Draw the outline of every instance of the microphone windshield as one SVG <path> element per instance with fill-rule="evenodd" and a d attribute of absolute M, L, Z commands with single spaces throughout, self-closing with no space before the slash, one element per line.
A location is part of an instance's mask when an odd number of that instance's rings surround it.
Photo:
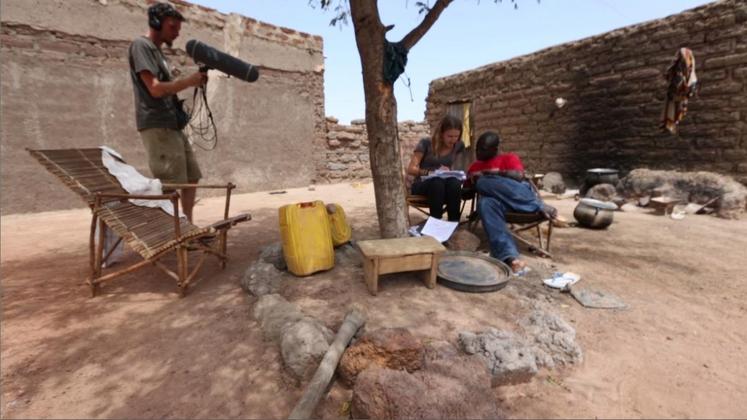
<path fill-rule="evenodd" d="M 259 76 L 258 69 L 253 65 L 233 56 L 223 52 L 200 41 L 192 39 L 187 42 L 186 47 L 187 54 L 196 62 L 229 75 L 248 82 L 253 82 L 257 80 Z"/>

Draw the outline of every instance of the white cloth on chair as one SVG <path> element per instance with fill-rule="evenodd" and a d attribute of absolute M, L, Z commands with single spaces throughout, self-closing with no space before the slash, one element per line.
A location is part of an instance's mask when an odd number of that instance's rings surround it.
<path fill-rule="evenodd" d="M 158 179 L 148 178 L 139 173 L 134 167 L 125 163 L 122 157 L 119 153 L 107 146 L 100 146 L 102 153 L 102 162 L 112 175 L 117 179 L 120 184 L 128 193 L 136 195 L 159 195 L 163 194 L 161 181 Z M 135 205 L 147 207 L 158 207 L 170 215 L 174 216 L 174 208 L 170 200 L 149 200 L 131 199 L 130 202 Z M 180 208 L 180 217 L 185 217 Z"/>

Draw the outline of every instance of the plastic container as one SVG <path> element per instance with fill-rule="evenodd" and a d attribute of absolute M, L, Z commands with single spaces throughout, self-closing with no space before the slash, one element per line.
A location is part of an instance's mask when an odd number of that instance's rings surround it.
<path fill-rule="evenodd" d="M 334 248 L 340 246 L 350 241 L 352 233 L 350 226 L 347 221 L 345 213 L 342 207 L 339 204 L 331 203 L 326 205 L 330 226 L 330 233 Z"/>
<path fill-rule="evenodd" d="M 306 276 L 321 271 L 327 270 L 334 267 L 334 252 L 332 240 L 330 233 L 330 224 L 326 208 L 321 201 L 316 201 L 292 204 L 284 206 L 279 209 L 279 220 L 283 252 L 286 263 L 290 272 L 298 276 Z"/>

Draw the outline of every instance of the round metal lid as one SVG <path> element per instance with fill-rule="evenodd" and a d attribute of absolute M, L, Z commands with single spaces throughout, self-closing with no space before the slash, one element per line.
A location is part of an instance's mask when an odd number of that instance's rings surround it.
<path fill-rule="evenodd" d="M 601 175 L 607 175 L 618 174 L 620 170 L 608 168 L 591 168 L 593 169 L 589 169 L 585 172 L 592 174 Z"/>
<path fill-rule="evenodd" d="M 590 198 L 583 198 L 578 200 L 585 205 L 596 208 L 608 210 L 615 210 L 618 208 L 616 204 L 612 202 L 607 202 Z"/>
<path fill-rule="evenodd" d="M 445 286 L 457 290 L 475 293 L 480 293 L 496 291 L 506 286 L 510 277 L 510 268 L 502 262 L 489 256 L 467 251 L 447 251 L 440 255 L 437 274 L 439 282 Z"/>

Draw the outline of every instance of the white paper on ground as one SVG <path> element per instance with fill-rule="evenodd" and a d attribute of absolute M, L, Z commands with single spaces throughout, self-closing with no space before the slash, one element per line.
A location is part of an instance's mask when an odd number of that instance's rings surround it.
<path fill-rule="evenodd" d="M 553 274 L 552 278 L 544 279 L 543 282 L 547 286 L 558 289 L 563 289 L 573 284 L 574 284 L 580 280 L 580 275 L 570 272 L 563 273 L 557 272 Z"/>
<path fill-rule="evenodd" d="M 453 222 L 445 221 L 431 217 L 429 217 L 426 222 L 420 233 L 423 235 L 427 235 L 435 238 L 440 242 L 444 242 L 448 240 L 455 230 L 458 225 L 458 222 Z"/>

